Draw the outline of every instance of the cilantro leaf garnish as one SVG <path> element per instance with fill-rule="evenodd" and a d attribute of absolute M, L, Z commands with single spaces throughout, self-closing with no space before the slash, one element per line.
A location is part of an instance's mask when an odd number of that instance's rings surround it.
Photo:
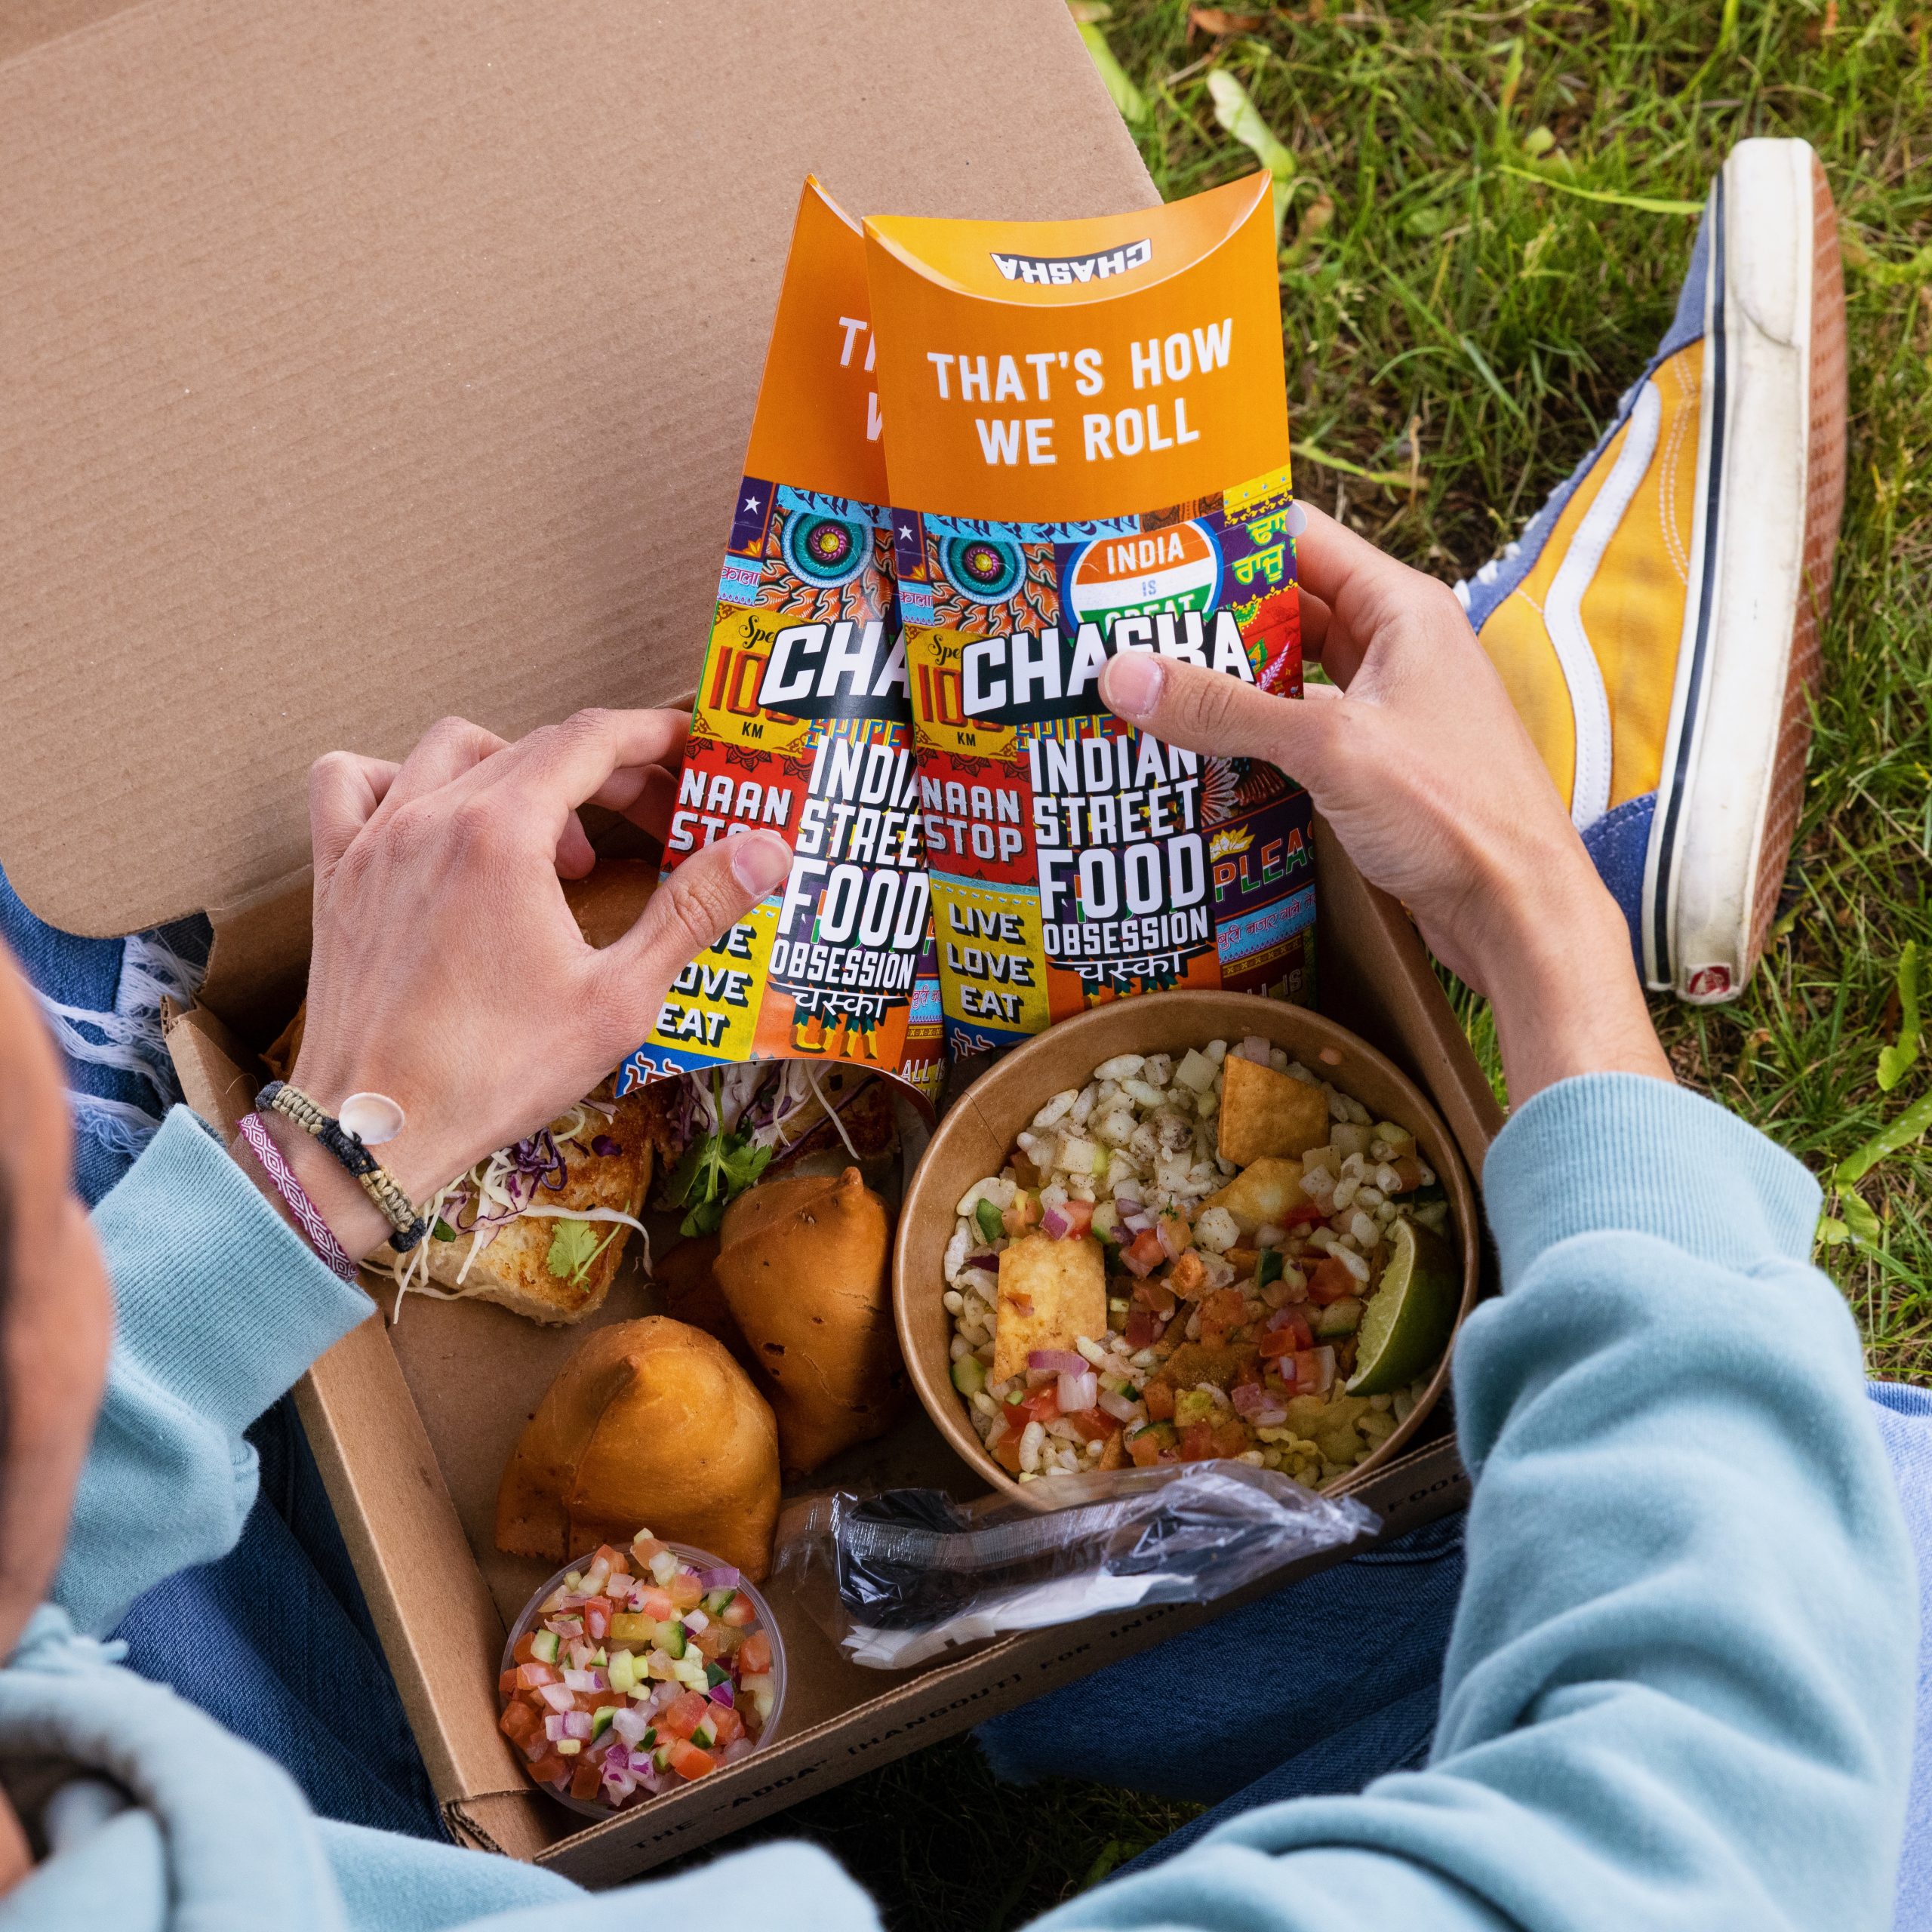
<path fill-rule="evenodd" d="M 582 1220 L 558 1219 L 546 1257 L 547 1270 L 555 1278 L 567 1279 L 583 1275 L 602 1245 L 595 1224 Z"/>

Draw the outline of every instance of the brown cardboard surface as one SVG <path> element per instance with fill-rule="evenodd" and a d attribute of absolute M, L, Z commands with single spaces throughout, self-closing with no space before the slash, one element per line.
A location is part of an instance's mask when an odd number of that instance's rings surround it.
<path fill-rule="evenodd" d="M 32 0 L 1 43 L 0 102 L 0 590 L 10 740 L 0 778 L 0 859 L 25 901 L 57 926 L 99 934 L 239 902 L 306 862 L 306 813 L 292 777 L 332 746 L 398 755 L 438 714 L 459 709 L 509 735 L 584 705 L 661 703 L 694 682 L 799 183 L 811 168 L 854 208 L 915 213 L 1070 217 L 1145 205 L 1152 189 L 1060 0 L 746 0 L 731 7 L 638 8 L 620 0 Z"/>
<path fill-rule="evenodd" d="M 608 1883 L 635 1874 L 1233 1607 L 1236 1598 L 1201 1610 L 1164 1608 L 1017 1638 L 908 1673 L 872 1672 L 846 1663 L 780 1587 L 771 1592 L 791 1676 L 780 1735 L 752 1758 L 602 1826 L 587 1826 L 529 1788 L 496 1728 L 495 1675 L 506 1628 L 549 1567 L 497 1552 L 492 1539 L 496 1484 L 517 1433 L 555 1370 L 590 1326 L 645 1312 L 651 1292 L 632 1260 L 589 1324 L 546 1331 L 490 1305 L 410 1298 L 395 1328 L 372 1318 L 318 1361 L 297 1392 L 303 1419 L 446 1819 L 466 1842 L 552 1865 L 587 1883 Z M 1323 836 L 1324 889 L 1350 912 L 1346 934 L 1329 914 L 1321 971 L 1371 1041 L 1400 1063 L 1439 1070 L 1426 1085 L 1475 1172 L 1493 1128 L 1494 1105 L 1407 923 Z M 259 1071 L 233 1032 L 204 1008 L 171 1018 L 168 1038 L 190 1103 L 228 1131 L 249 1103 Z M 1423 1445 L 1350 1483 L 1396 1534 L 1458 1504 L 1467 1490 L 1452 1436 L 1433 1420 Z M 921 1412 L 882 1442 L 860 1447 L 816 1475 L 811 1484 L 929 1482 L 972 1495 L 976 1480 Z M 307 931 L 299 897 L 260 912 L 249 946 L 256 961 L 286 977 L 300 957 Z M 1340 1555 L 1282 1572 L 1274 1587 Z"/>

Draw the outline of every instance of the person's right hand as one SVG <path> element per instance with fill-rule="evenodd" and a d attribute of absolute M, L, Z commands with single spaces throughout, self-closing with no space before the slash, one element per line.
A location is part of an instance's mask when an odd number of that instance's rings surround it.
<path fill-rule="evenodd" d="M 418 1205 L 477 1161 L 531 1133 L 589 1092 L 647 1036 L 674 977 L 787 876 L 790 848 L 776 832 L 741 832 L 692 856 L 660 888 L 629 933 L 600 950 L 583 939 L 558 881 L 589 873 L 594 860 L 577 814 L 587 803 L 617 810 L 660 836 L 686 734 L 685 716 L 667 712 L 586 711 L 509 744 L 461 718 L 434 725 L 400 766 L 338 752 L 316 762 L 309 787 L 315 870 L 313 941 L 304 1032 L 291 1083 L 333 1115 L 352 1092 L 380 1091 L 401 1103 L 407 1124 L 377 1156 Z M 298 1179 L 352 1256 L 378 1247 L 389 1229 L 355 1181 L 307 1136 L 276 1115 L 265 1123 Z"/>
<path fill-rule="evenodd" d="M 1335 681 L 1297 703 L 1198 666 L 1146 654 L 1121 654 L 1105 666 L 1100 694 L 1118 716 L 1164 740 L 1201 752 L 1265 758 L 1302 783 L 1362 873 L 1407 904 L 1437 956 L 1494 1002 L 1512 1100 L 1567 1074 L 1603 1068 L 1670 1077 L 1636 980 L 1624 918 L 1603 885 L 1494 669 L 1448 587 L 1399 563 L 1306 505 L 1307 523 L 1297 545 L 1304 651 Z"/>

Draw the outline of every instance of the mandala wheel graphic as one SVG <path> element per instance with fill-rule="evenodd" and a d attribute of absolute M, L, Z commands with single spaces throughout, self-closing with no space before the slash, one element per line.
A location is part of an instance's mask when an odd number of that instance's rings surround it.
<path fill-rule="evenodd" d="M 949 537 L 940 546 L 940 568 L 949 583 L 963 596 L 973 602 L 989 605 L 1006 602 L 1023 586 L 1026 577 L 1025 558 L 1018 544 L 1008 540 L 984 535 Z"/>
<path fill-rule="evenodd" d="M 866 527 L 854 521 L 826 515 L 795 512 L 786 521 L 781 540 L 782 552 L 787 565 L 800 580 L 818 589 L 834 588 L 851 582 L 863 572 L 871 555 L 871 533 Z"/>

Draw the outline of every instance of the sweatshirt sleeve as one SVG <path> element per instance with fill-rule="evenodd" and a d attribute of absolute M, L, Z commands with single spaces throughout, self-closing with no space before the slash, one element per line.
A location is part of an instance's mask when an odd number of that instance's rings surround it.
<path fill-rule="evenodd" d="M 99 1635 L 113 1628 L 137 1595 L 177 1570 L 217 1558 L 234 1546 L 257 1491 L 257 1458 L 242 1434 L 326 1349 L 374 1311 L 370 1298 L 330 1272 L 250 1183 L 210 1131 L 186 1108 L 177 1107 L 125 1178 L 103 1200 L 93 1217 L 114 1290 L 115 1332 L 103 1403 L 78 1491 L 67 1545 L 53 1595 L 83 1632 Z"/>
<path fill-rule="evenodd" d="M 1466 1577 L 1446 1660 L 1438 1731 L 1427 1768 L 1380 1779 L 1361 1795 L 1257 1807 L 1143 1876 L 1099 1888 L 1049 1918 L 1054 1927 L 1358 1927 L 1364 1924 L 1668 1931 L 1888 1927 L 1911 1751 L 1917 1615 L 1912 1557 L 1863 1385 L 1859 1337 L 1841 1299 L 1807 1263 L 1819 1196 L 1805 1170 L 1721 1108 L 1638 1076 L 1599 1075 L 1560 1083 L 1527 1102 L 1495 1142 L 1484 1177 L 1504 1289 L 1466 1325 L 1454 1375 L 1462 1450 L 1476 1481 L 1466 1528 Z"/>

